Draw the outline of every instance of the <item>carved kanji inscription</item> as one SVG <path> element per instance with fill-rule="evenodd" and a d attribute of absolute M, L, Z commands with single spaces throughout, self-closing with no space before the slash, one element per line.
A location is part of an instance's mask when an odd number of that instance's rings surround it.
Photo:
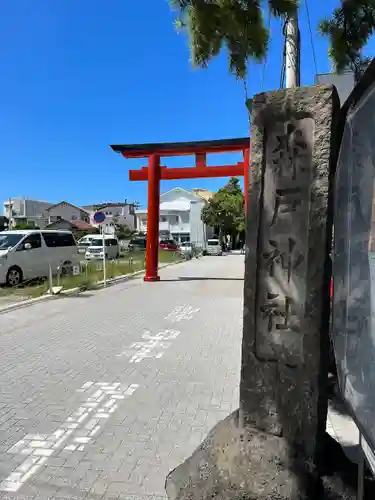
<path fill-rule="evenodd" d="M 266 133 L 266 161 L 260 231 L 260 250 L 258 256 L 259 277 L 257 299 L 256 354 L 259 359 L 282 362 L 293 367 L 303 362 L 303 324 L 305 311 L 306 289 L 306 274 L 308 258 L 308 229 L 311 189 L 314 122 L 310 117 L 302 120 L 274 124 Z"/>
<path fill-rule="evenodd" d="M 270 277 L 275 277 L 275 268 L 279 265 L 288 272 L 288 284 L 291 281 L 292 271 L 302 264 L 304 260 L 304 256 L 298 249 L 296 240 L 291 237 L 287 237 L 287 248 L 285 251 L 280 248 L 278 242 L 274 240 L 269 240 L 269 250 L 262 254 L 263 258 L 266 259 L 269 270 Z"/>

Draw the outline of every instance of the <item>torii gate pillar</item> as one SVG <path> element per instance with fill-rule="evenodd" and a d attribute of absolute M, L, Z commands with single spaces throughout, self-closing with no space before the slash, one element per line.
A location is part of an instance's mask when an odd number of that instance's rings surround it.
<path fill-rule="evenodd" d="M 160 205 L 160 179 L 161 175 L 160 156 L 156 154 L 152 154 L 148 159 L 148 204 L 147 227 L 146 260 L 146 272 L 144 277 L 144 281 L 149 282 L 159 281 L 158 268 L 159 233 Z"/>
<path fill-rule="evenodd" d="M 146 273 L 143 281 L 156 282 L 160 280 L 158 273 L 159 229 L 160 207 L 160 180 L 164 180 L 244 176 L 244 185 L 245 211 L 247 206 L 249 173 L 250 141 L 249 137 L 242 138 L 208 141 L 151 144 L 111 145 L 113 151 L 121 153 L 125 158 L 148 158 L 148 166 L 137 170 L 129 170 L 129 181 L 148 181 L 148 205 L 147 228 L 146 259 Z M 243 153 L 243 159 L 235 164 L 211 166 L 207 166 L 207 154 L 218 153 L 237 153 Z M 170 168 L 160 165 L 160 157 L 185 156 L 195 155 L 195 166 Z"/>

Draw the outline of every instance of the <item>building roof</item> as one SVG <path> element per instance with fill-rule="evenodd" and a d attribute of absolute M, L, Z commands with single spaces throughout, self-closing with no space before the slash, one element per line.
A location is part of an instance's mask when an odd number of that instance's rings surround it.
<path fill-rule="evenodd" d="M 212 198 L 212 196 L 215 194 L 205 189 L 197 188 L 193 188 L 192 191 L 195 194 L 199 196 L 205 200 L 206 201 L 207 201 Z"/>
<path fill-rule="evenodd" d="M 205 141 L 182 142 L 168 143 L 154 143 L 134 144 L 112 145 L 110 146 L 114 152 L 118 152 L 129 158 L 144 157 L 156 152 L 160 153 L 163 156 L 167 156 L 188 155 L 204 151 L 205 152 L 215 152 L 226 151 L 224 152 L 238 151 L 249 147 L 250 139 L 249 137 L 242 137 L 244 138 L 225 139 Z"/>
<path fill-rule="evenodd" d="M 53 205 L 48 208 L 47 207 L 47 211 L 49 211 L 54 208 L 58 207 L 59 205 L 70 206 L 81 211 L 83 211 L 89 215 L 84 209 L 70 203 L 63 200 L 63 201 L 60 202 Z"/>
<path fill-rule="evenodd" d="M 171 210 L 182 211 L 186 211 L 190 210 L 190 206 L 191 200 L 184 198 L 179 199 L 171 201 L 163 201 L 163 196 L 174 191 L 175 192 L 180 192 L 183 197 L 184 192 L 189 195 L 193 195 L 206 201 L 211 198 L 214 194 L 207 190 L 196 188 L 189 190 L 177 186 L 161 194 L 160 199 L 160 211 L 167 211 Z M 147 208 L 144 209 L 136 209 L 135 212 L 137 214 L 147 214 Z"/>
<path fill-rule="evenodd" d="M 190 206 L 191 200 L 183 199 L 180 200 L 168 201 L 160 203 L 160 211 L 167 211 L 171 210 L 172 212 L 173 210 L 180 211 L 186 211 L 190 210 Z"/>
<path fill-rule="evenodd" d="M 80 220 L 73 220 L 59 219 L 59 220 L 52 222 L 45 227 L 49 227 L 59 223 L 60 222 L 66 222 L 70 224 L 73 228 L 80 230 L 96 230 L 96 228 L 90 224 L 84 221 Z"/>
<path fill-rule="evenodd" d="M 136 204 L 134 203 L 130 203 L 126 201 L 124 202 L 105 202 L 101 203 L 82 206 L 83 211 L 84 210 L 93 210 L 98 211 L 105 208 L 117 207 L 121 207 L 132 206 Z"/>
<path fill-rule="evenodd" d="M 88 223 L 84 221 L 80 220 L 76 220 L 74 221 L 67 221 L 69 222 L 76 228 L 82 230 L 92 230 L 96 229 L 95 227 Z"/>

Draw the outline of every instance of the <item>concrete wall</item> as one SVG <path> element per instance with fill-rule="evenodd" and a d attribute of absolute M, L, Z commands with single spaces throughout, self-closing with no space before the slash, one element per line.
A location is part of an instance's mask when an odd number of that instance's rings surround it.
<path fill-rule="evenodd" d="M 339 96 L 341 106 L 343 105 L 351 93 L 355 86 L 354 74 L 351 72 L 346 72 L 342 74 L 329 73 L 325 74 L 320 74 L 316 75 L 316 83 L 323 84 L 331 84 L 335 86 Z"/>
<path fill-rule="evenodd" d="M 46 217 L 47 209 L 53 204 L 37 200 L 32 200 L 21 198 L 11 198 L 12 216 L 19 217 L 31 218 L 40 217 Z M 4 215 L 8 217 L 10 216 L 9 209 L 9 200 L 5 200 L 3 206 L 3 211 Z"/>
<path fill-rule="evenodd" d="M 207 237 L 206 233 L 206 229 L 205 225 L 201 219 L 202 210 L 205 204 L 204 200 L 203 202 L 196 201 L 191 201 L 190 218 L 190 241 L 198 246 L 204 246 Z"/>

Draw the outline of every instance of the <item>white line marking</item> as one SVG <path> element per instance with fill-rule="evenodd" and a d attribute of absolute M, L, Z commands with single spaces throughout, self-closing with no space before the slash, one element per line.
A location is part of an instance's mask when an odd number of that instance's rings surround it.
<path fill-rule="evenodd" d="M 195 313 L 200 311 L 200 307 L 195 309 L 193 307 L 189 305 L 184 305 L 186 306 L 179 306 L 174 309 L 173 310 L 170 314 L 165 317 L 164 319 L 171 321 L 172 323 L 179 322 L 183 320 L 189 320 L 193 319 L 193 316 Z"/>
<path fill-rule="evenodd" d="M 134 384 L 128 385 L 87 382 L 77 392 L 88 392 L 88 397 L 85 403 L 72 413 L 60 427 L 50 435 L 46 434 L 28 434 L 9 449 L 8 453 L 14 454 L 27 455 L 24 461 L 4 480 L 0 484 L 0 491 L 11 492 L 16 492 L 29 478 L 33 476 L 54 452 L 70 439 L 64 450 L 72 452 L 84 450 L 84 446 L 90 442 L 99 431 L 106 418 L 117 409 L 120 400 L 132 395 L 139 385 Z M 94 405 L 96 414 L 87 421 L 93 410 L 92 406 L 87 409 L 87 404 Z"/>
<path fill-rule="evenodd" d="M 157 349 L 167 349 L 173 344 L 170 342 L 165 342 L 165 340 L 174 340 L 181 332 L 174 330 L 164 330 L 154 335 L 150 335 L 150 331 L 147 331 L 141 335 L 143 342 L 134 342 L 126 349 L 122 353 L 117 355 L 117 357 L 125 356 L 129 358 L 129 363 L 138 363 L 146 359 L 160 359 L 164 353 L 163 351 L 157 351 Z"/>

